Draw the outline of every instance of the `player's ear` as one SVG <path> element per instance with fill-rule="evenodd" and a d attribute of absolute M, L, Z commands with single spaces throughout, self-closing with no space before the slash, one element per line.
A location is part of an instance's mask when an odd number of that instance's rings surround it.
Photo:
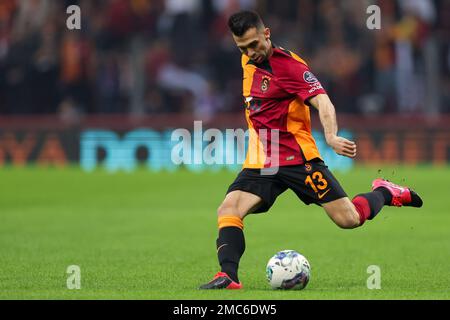
<path fill-rule="evenodd" d="M 270 28 L 265 28 L 264 31 L 265 38 L 266 40 L 270 39 L 271 35 L 271 31 Z"/>

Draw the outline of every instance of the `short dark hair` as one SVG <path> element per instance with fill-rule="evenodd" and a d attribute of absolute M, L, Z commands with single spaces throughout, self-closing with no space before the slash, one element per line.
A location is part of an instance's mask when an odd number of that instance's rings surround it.
<path fill-rule="evenodd" d="M 235 36 L 240 37 L 244 35 L 249 29 L 254 28 L 260 29 L 265 27 L 260 15 L 253 11 L 241 11 L 234 14 L 229 18 L 228 23 L 229 28 Z"/>

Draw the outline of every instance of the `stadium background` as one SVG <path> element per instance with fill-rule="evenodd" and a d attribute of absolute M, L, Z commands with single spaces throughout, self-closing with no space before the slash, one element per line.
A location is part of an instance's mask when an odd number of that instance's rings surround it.
<path fill-rule="evenodd" d="M 359 154 L 355 162 L 335 156 L 324 143 L 316 111 L 312 111 L 316 139 L 331 168 L 335 169 L 350 194 L 367 189 L 371 179 L 378 175 L 406 181 L 422 192 L 429 192 L 427 213 L 430 217 L 425 223 L 421 215 L 413 215 L 407 229 L 403 217 L 389 216 L 391 225 L 374 226 L 360 242 L 372 244 L 369 235 L 380 241 L 380 246 L 399 261 L 410 258 L 414 270 L 399 270 L 400 275 L 413 271 L 418 281 L 403 287 L 402 279 L 393 278 L 393 292 L 368 297 L 448 297 L 437 277 L 447 273 L 448 255 L 434 256 L 448 251 L 448 199 L 450 123 L 450 2 L 443 0 L 301 0 L 297 1 L 241 0 L 104 0 L 96 1 L 0 0 L 0 174 L 3 223 L 1 227 L 2 257 L 6 267 L 2 269 L 2 297 L 71 297 L 65 289 L 65 264 L 91 265 L 90 292 L 75 297 L 128 297 L 127 282 L 138 292 L 138 298 L 211 298 L 187 292 L 210 275 L 197 274 L 195 266 L 200 259 L 207 267 L 197 267 L 214 273 L 215 210 L 239 166 L 174 166 L 170 161 L 170 131 L 176 128 L 194 129 L 194 121 L 203 121 L 203 128 L 246 128 L 242 110 L 240 55 L 226 28 L 227 16 L 240 9 L 256 9 L 271 28 L 274 42 L 297 53 L 305 59 L 327 90 L 336 106 L 341 132 L 357 141 Z M 307 246 L 304 241 L 313 241 L 313 229 L 327 237 L 340 239 L 342 254 L 355 251 L 351 235 L 341 239 L 339 233 L 323 227 L 324 221 L 304 213 L 311 225 L 287 232 L 286 242 L 275 243 L 253 240 L 254 252 L 243 265 L 261 265 L 272 252 L 301 242 L 316 265 L 322 260 L 314 253 L 325 249 L 318 245 Z M 185 235 L 195 242 L 174 260 L 196 275 L 178 287 L 179 295 L 164 290 L 168 275 L 161 276 L 154 293 L 142 279 L 152 277 L 145 265 L 165 274 L 164 270 L 147 260 L 163 253 L 164 244 L 172 255 L 177 255 L 177 235 Z M 281 233 L 298 203 L 287 196 L 275 210 L 279 220 L 253 222 L 257 240 L 277 222 Z M 356 289 L 348 294 L 333 290 L 333 271 L 329 270 L 324 282 L 312 283 L 311 298 L 322 297 L 324 286 L 332 292 L 330 298 L 367 297 L 367 289 Z M 410 238 L 415 251 L 431 260 L 422 265 L 403 251 L 389 251 L 393 229 L 406 227 L 395 240 Z M 369 30 L 366 26 L 367 6 L 379 4 L 382 14 L 382 30 Z M 81 6 L 82 30 L 68 30 L 66 9 L 71 3 Z M 420 276 L 430 280 L 434 286 L 425 296 L 416 291 Z M 118 278 L 111 282 L 103 272 L 112 263 Z M 248 280 L 255 288 L 265 288 L 260 274 Z M 187 221 L 189 217 L 205 222 L 203 227 Z M 134 278 L 117 265 L 125 265 L 133 270 Z M 274 298 L 268 292 L 250 297 Z M 351 275 L 341 285 L 354 284 Z M 411 230 L 420 228 L 418 240 Z M 184 223 L 190 226 L 188 232 L 179 226 Z M 175 232 L 171 243 L 165 235 Z M 161 230 L 154 230 L 154 223 L 161 225 Z M 363 285 L 365 274 L 358 271 Z M 159 245 L 148 245 L 156 239 Z M 187 251 L 193 258 L 183 257 Z"/>

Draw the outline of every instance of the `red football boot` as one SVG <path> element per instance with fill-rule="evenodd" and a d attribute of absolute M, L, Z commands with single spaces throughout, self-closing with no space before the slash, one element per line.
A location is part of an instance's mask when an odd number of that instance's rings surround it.
<path fill-rule="evenodd" d="M 214 289 L 226 289 L 233 290 L 242 289 L 242 286 L 243 287 L 241 283 L 237 283 L 230 278 L 227 274 L 223 272 L 218 272 L 215 276 L 213 280 L 206 284 L 201 286 L 199 289 L 207 289 L 205 290 Z"/>
<path fill-rule="evenodd" d="M 388 190 L 392 196 L 391 206 L 401 207 L 403 206 L 420 207 L 424 204 L 422 200 L 417 193 L 406 187 L 401 186 L 393 183 L 387 180 L 386 180 L 380 178 L 373 181 L 372 186 L 372 191 L 373 191 L 379 188 L 384 188 Z"/>

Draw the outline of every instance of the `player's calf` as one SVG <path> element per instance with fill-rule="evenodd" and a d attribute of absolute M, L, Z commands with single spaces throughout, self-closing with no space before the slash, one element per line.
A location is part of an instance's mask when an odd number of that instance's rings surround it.
<path fill-rule="evenodd" d="M 333 221 L 336 225 L 343 229 L 354 229 L 360 226 L 360 217 L 351 201 L 347 198 L 343 198 L 324 204 L 323 207 L 328 215 Z"/>
<path fill-rule="evenodd" d="M 344 215 L 333 221 L 337 224 L 335 225 L 339 226 L 342 229 L 354 229 L 359 227 L 360 225 L 360 220 L 358 216 L 359 215 L 355 215 L 352 213 L 351 215 L 347 214 Z"/>

